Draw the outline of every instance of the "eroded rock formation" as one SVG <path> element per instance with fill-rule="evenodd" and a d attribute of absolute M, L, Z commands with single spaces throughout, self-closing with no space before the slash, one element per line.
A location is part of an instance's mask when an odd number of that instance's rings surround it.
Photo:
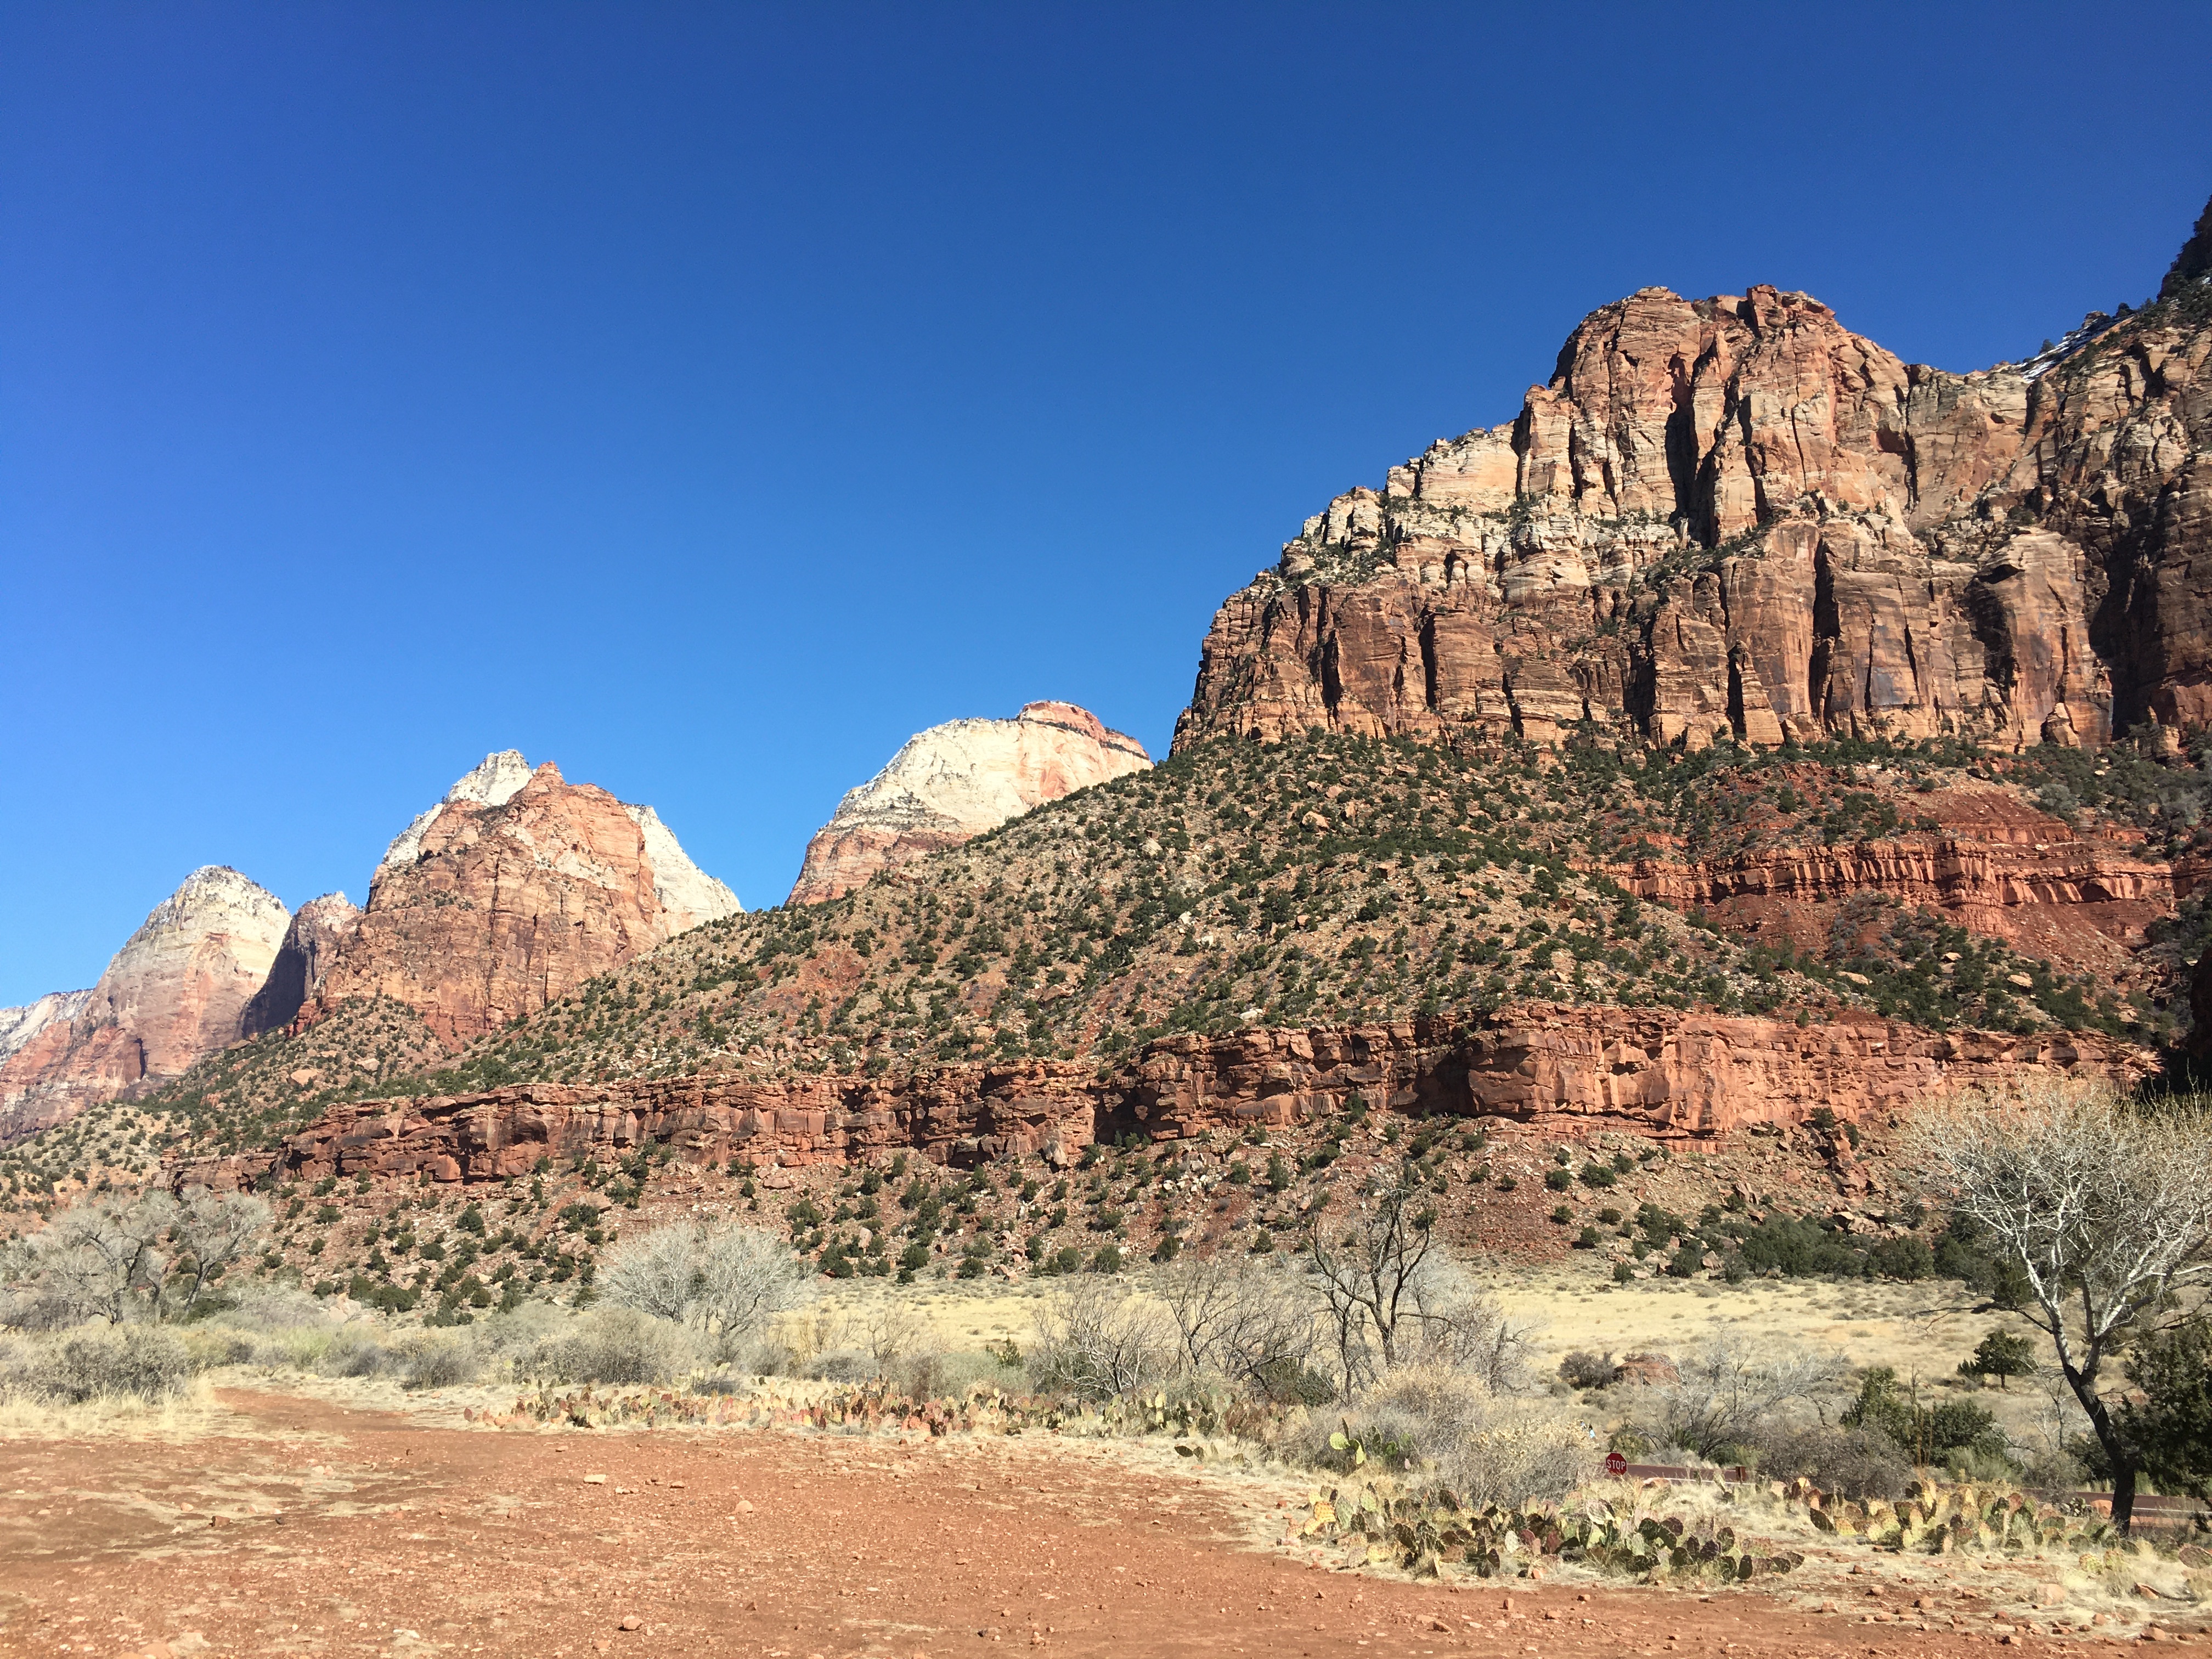
<path fill-rule="evenodd" d="M 531 780 L 532 769 L 520 750 L 511 750 L 488 754 L 483 760 L 456 781 L 438 802 L 418 814 L 390 844 L 378 866 L 378 875 L 389 866 L 404 866 L 418 856 L 423 835 L 448 805 L 500 805 L 508 800 Z"/>
<path fill-rule="evenodd" d="M 1150 758 L 1137 740 L 1106 727 L 1091 713 L 1066 702 L 1029 703 L 1014 720 L 968 719 L 932 727 L 910 738 L 877 776 L 847 793 L 832 819 L 811 838 L 789 902 L 807 904 L 833 898 L 861 885 L 879 871 L 966 841 L 1049 800 L 1151 765 Z"/>
<path fill-rule="evenodd" d="M 90 990 L 47 998 L 0 1026 L 12 1034 L 0 1059 L 0 1141 L 64 1121 L 90 1103 L 135 1093 L 181 1073 L 195 1061 L 237 1039 L 246 1006 L 265 981 L 291 919 L 282 902 L 237 872 L 224 866 L 207 866 L 195 872 L 147 916 Z"/>
<path fill-rule="evenodd" d="M 240 1036 L 250 1038 L 288 1025 L 321 984 L 339 945 L 355 930 L 362 913 L 342 891 L 322 895 L 306 902 L 294 915 L 265 981 L 248 1004 L 241 1020 Z"/>
<path fill-rule="evenodd" d="M 651 808 L 629 805 L 592 785 L 569 785 L 550 763 L 514 783 L 520 756 L 492 755 L 396 841 L 374 878 L 368 905 L 337 935 L 326 967 L 298 1015 L 311 1023 L 350 997 L 384 995 L 416 1009 L 444 1042 L 461 1044 L 564 996 L 591 978 L 676 935 L 740 908 L 730 890 L 696 868 Z"/>
<path fill-rule="evenodd" d="M 182 1164 L 171 1172 L 179 1183 L 246 1184 L 273 1168 L 283 1180 L 340 1176 L 483 1182 L 528 1173 L 538 1158 L 632 1148 L 648 1136 L 694 1159 L 747 1158 L 766 1165 L 861 1160 L 904 1149 L 957 1166 L 1007 1153 L 1039 1153 L 1065 1164 L 1089 1143 L 1141 1127 L 1152 1139 L 1316 1121 L 1345 1106 L 1352 1091 L 1386 1109 L 1467 1116 L 1502 1115 L 1559 1129 L 1625 1128 L 1668 1138 L 1707 1138 L 1757 1123 L 1797 1123 L 1823 1106 L 1848 1119 L 1893 1112 L 1929 1093 L 2039 1074 L 2102 1076 L 2130 1084 L 2152 1067 L 2148 1053 L 2097 1036 L 1937 1033 L 1857 1013 L 1820 1026 L 1642 1009 L 1568 1008 L 1522 1005 L 1474 1024 L 1443 1020 L 1169 1040 L 1104 1078 L 1090 1064 L 1043 1061 L 953 1066 L 905 1078 L 829 1077 L 762 1083 L 722 1079 L 641 1079 L 600 1085 L 523 1085 L 468 1097 L 366 1103 L 337 1109 L 270 1153 Z"/>
<path fill-rule="evenodd" d="M 2212 723 L 2212 338 L 2201 276 L 2181 276 L 2165 303 L 2119 319 L 2095 315 L 2048 353 L 1965 375 L 1902 362 L 1808 296 L 1765 287 L 1696 301 L 1650 288 L 1592 313 L 1569 337 L 1550 384 L 1531 389 L 1516 421 L 1446 441 L 1334 501 L 1215 616 L 1177 744 L 1215 733 L 1269 736 L 1313 727 L 1428 738 L 1506 733 L 1550 742 L 1577 722 L 1695 747 L 1723 730 L 1756 744 L 1827 737 L 1958 735 L 1990 746 L 2097 743 L 2153 720 L 2187 727 Z"/>

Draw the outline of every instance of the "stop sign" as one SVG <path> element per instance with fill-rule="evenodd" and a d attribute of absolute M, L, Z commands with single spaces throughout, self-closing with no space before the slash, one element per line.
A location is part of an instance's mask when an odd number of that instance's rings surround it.
<path fill-rule="evenodd" d="M 1618 1451 L 1608 1453 L 1605 1461 L 1605 1467 L 1608 1474 L 1615 1476 L 1624 1475 L 1628 1467 L 1626 1457 Z"/>

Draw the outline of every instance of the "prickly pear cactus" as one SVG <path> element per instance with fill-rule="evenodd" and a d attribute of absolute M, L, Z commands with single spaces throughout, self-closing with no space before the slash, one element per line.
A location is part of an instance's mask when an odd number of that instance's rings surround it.
<path fill-rule="evenodd" d="M 1350 1565 L 1392 1563 L 1419 1577 L 1435 1577 L 1445 1565 L 1462 1566 L 1481 1577 L 1516 1577 L 1547 1561 L 1583 1563 L 1604 1571 L 1639 1577 L 1735 1582 L 1789 1571 L 1802 1563 L 1796 1553 L 1760 1553 L 1729 1528 L 1705 1520 L 1620 1513 L 1603 1501 L 1580 1510 L 1548 1506 L 1468 1508 L 1446 1488 L 1383 1498 L 1370 1488 L 1316 1490 L 1292 1534 L 1323 1544 L 1341 1543 L 1351 1547 Z"/>
<path fill-rule="evenodd" d="M 1948 1554 L 1953 1553 L 2021 1553 L 2039 1549 L 2076 1550 L 2101 1547 L 2118 1535 L 2108 1522 L 2096 1516 L 2039 1502 L 2020 1491 L 1965 1482 L 1947 1488 L 1933 1482 L 1914 1482 L 1894 1504 L 1877 1498 L 1861 1503 L 1830 1496 L 1802 1478 L 1779 1489 L 1784 1503 L 1803 1508 L 1816 1531 L 1904 1553 Z"/>

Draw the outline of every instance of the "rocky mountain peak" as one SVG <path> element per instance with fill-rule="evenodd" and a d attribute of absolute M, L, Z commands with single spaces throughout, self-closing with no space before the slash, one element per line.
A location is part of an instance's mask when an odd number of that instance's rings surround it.
<path fill-rule="evenodd" d="M 2162 282 L 2160 293 L 2160 299 L 2177 298 L 2192 286 L 2212 282 L 2212 200 L 2208 200 L 2205 209 L 2197 221 L 2191 238 L 2183 246 Z"/>
<path fill-rule="evenodd" d="M 510 750 L 488 754 L 481 763 L 455 781 L 441 800 L 422 812 L 390 843 L 378 869 L 410 860 L 416 855 L 424 833 L 447 805 L 459 803 L 494 805 L 504 804 L 531 781 L 532 769 L 520 750 Z"/>
<path fill-rule="evenodd" d="M 490 756 L 397 839 L 374 878 L 368 908 L 332 932 L 310 975 L 303 960 L 295 1013 L 283 1013 L 290 982 L 256 1017 L 277 1022 L 322 1019 L 349 998 L 385 996 L 416 1009 L 442 1041 L 459 1044 L 537 1008 L 677 934 L 741 909 L 734 893 L 697 867 L 652 807 L 623 804 L 597 786 L 570 784 L 550 762 L 534 768 L 513 750 Z"/>
<path fill-rule="evenodd" d="M 1903 362 L 1808 295 L 1756 285 L 1695 301 L 1653 287 L 1595 310 L 1571 332 L 1547 384 L 1529 389 L 1516 419 L 1438 442 L 1330 504 L 1213 618 L 1177 746 L 1222 733 L 1269 738 L 1316 728 L 1374 736 L 1556 741 L 1571 730 L 1656 744 L 1955 737 L 1987 748 L 2102 744 L 2125 730 L 2212 723 L 2212 641 L 2200 568 L 2212 524 L 2212 320 L 2188 304 L 2092 319 L 2038 358 L 1960 374 Z M 2184 276 L 2212 259 L 2203 227 L 2175 267 Z"/>
<path fill-rule="evenodd" d="M 362 913 L 341 890 L 311 898 L 293 915 L 268 976 L 242 1014 L 240 1036 L 250 1038 L 288 1024 L 322 982 L 340 944 L 353 933 Z"/>
<path fill-rule="evenodd" d="M 204 866 L 193 872 L 154 908 L 118 954 L 112 967 L 170 935 L 201 933 L 238 925 L 282 929 L 291 915 L 280 899 L 243 874 L 227 866 Z"/>
<path fill-rule="evenodd" d="M 268 977 L 292 917 L 282 901 L 233 868 L 211 865 L 197 870 L 148 915 L 89 991 L 46 998 L 4 1023 L 11 1047 L 0 1059 L 0 1139 L 65 1118 L 91 1101 L 127 1094 L 178 1075 L 195 1061 L 237 1038 L 245 1009 Z"/>
<path fill-rule="evenodd" d="M 677 933 L 742 911 L 743 906 L 730 887 L 701 870 L 684 852 L 677 839 L 651 805 L 625 805 L 625 809 L 643 836 L 646 854 L 653 872 L 657 899 L 670 916 L 671 932 Z"/>
<path fill-rule="evenodd" d="M 1073 704 L 1048 701 L 1029 703 L 1014 719 L 963 718 L 929 728 L 909 739 L 872 780 L 847 793 L 832 818 L 811 840 L 789 902 L 807 903 L 830 900 L 863 884 L 878 872 L 970 839 L 1044 803 L 1103 781 L 1148 768 L 1152 760 L 1138 740 L 1106 726 L 1092 713 Z"/>

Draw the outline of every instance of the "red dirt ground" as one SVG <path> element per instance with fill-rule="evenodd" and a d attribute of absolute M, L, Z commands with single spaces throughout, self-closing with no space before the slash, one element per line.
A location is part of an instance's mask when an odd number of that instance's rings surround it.
<path fill-rule="evenodd" d="M 1329 1570 L 1264 1545 L 1281 1534 L 1281 1488 L 1047 1438 L 913 1441 L 746 1431 L 518 1434 L 443 1427 L 274 1394 L 226 1392 L 237 1430 L 178 1443 L 17 1440 L 0 1446 L 0 1651 L 9 1655 L 428 1654 L 563 1656 L 943 1656 L 1012 1644 L 1071 1655 L 1405 1654 L 1943 1656 L 1989 1648 L 1996 1636 L 1941 1627 L 1971 1596 L 1916 1609 L 1893 1585 L 1828 1614 L 1747 1592 L 1421 1584 Z M 2022 1631 L 2014 1645 L 2058 1644 Z"/>

